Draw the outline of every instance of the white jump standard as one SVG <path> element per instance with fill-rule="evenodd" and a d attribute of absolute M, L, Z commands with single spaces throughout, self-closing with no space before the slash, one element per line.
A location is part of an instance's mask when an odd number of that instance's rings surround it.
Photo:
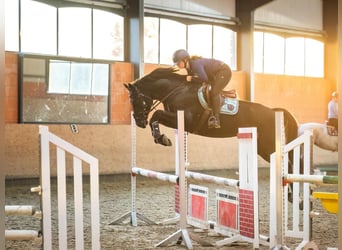
<path fill-rule="evenodd" d="M 6 240 L 35 240 L 39 238 L 42 249 L 47 250 L 56 249 L 63 250 L 68 249 L 68 243 L 72 242 L 74 250 L 85 250 L 84 242 L 85 234 L 83 210 L 83 185 L 82 176 L 84 175 L 82 165 L 84 162 L 89 167 L 90 183 L 90 201 L 89 199 L 90 217 L 91 249 L 96 250 L 100 249 L 100 225 L 99 202 L 99 183 L 98 160 L 87 153 L 51 133 L 46 126 L 39 126 L 40 142 L 40 185 L 36 187 L 31 188 L 31 192 L 37 192 L 40 196 L 40 208 L 25 205 L 23 206 L 5 206 L 6 216 L 30 216 L 42 219 L 40 231 L 28 230 L 6 230 Z M 71 165 L 73 172 L 73 179 L 74 195 L 73 199 L 74 213 L 74 225 L 69 225 L 74 227 L 74 234 L 71 238 L 68 226 L 67 196 L 66 169 Z M 57 207 L 52 208 L 51 181 L 51 166 L 56 167 L 57 181 L 56 191 L 57 201 Z M 54 222 L 55 228 L 53 228 L 52 212 L 58 214 L 58 219 Z M 72 161 L 68 162 L 66 156 L 71 156 Z"/>
<path fill-rule="evenodd" d="M 53 243 L 58 245 L 58 249 L 63 250 L 68 248 L 68 237 L 67 218 L 68 220 L 67 211 L 66 174 L 66 169 L 69 165 L 66 160 L 67 155 L 72 157 L 72 164 L 70 164 L 73 170 L 74 206 L 74 219 L 75 235 L 74 239 L 75 243 L 74 249 L 81 250 L 85 249 L 84 245 L 85 227 L 84 229 L 83 194 L 83 163 L 89 167 L 90 181 L 90 205 L 91 239 L 91 249 L 96 250 L 100 249 L 100 227 L 99 184 L 98 159 L 71 144 L 48 131 L 48 127 L 44 126 L 39 126 L 41 154 L 41 193 L 43 220 L 42 230 L 43 236 L 43 246 L 44 250 L 48 250 L 53 249 Z M 58 219 L 58 243 L 53 240 L 52 226 L 51 182 L 50 184 L 51 175 L 50 170 L 52 161 L 50 157 L 50 143 L 55 148 L 57 175 L 57 197 L 58 203 L 57 207 Z"/>
<path fill-rule="evenodd" d="M 282 112 L 277 112 L 276 115 L 276 153 L 271 155 L 270 178 L 270 248 L 275 249 L 282 249 L 287 248 L 286 243 L 286 237 L 302 240 L 295 249 L 318 249 L 316 243 L 312 241 L 311 230 L 312 223 L 311 218 L 315 213 L 312 213 L 311 194 L 311 184 L 321 185 L 324 184 L 337 184 L 338 180 L 337 176 L 333 176 L 313 175 L 310 173 L 312 168 L 312 132 L 306 131 L 299 137 L 285 145 L 284 134 L 284 124 Z M 293 200 L 291 205 L 288 200 L 288 185 L 292 183 L 292 194 Z M 293 167 L 292 173 L 289 174 L 288 165 L 291 160 Z M 289 152 L 293 152 L 293 156 L 290 158 Z M 303 173 L 301 173 L 301 163 L 302 165 Z M 299 210 L 302 206 L 302 211 Z"/>

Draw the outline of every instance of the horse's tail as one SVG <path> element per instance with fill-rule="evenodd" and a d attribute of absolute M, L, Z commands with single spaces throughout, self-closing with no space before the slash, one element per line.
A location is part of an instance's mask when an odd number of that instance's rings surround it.
<path fill-rule="evenodd" d="M 284 125 L 285 129 L 286 143 L 288 143 L 298 137 L 298 130 L 299 124 L 294 115 L 287 110 L 283 108 L 275 108 L 272 110 L 276 111 L 280 111 L 283 112 L 284 116 Z"/>

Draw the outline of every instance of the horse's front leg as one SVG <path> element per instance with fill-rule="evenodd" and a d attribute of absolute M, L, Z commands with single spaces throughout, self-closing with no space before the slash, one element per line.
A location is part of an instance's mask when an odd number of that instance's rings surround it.
<path fill-rule="evenodd" d="M 154 138 L 155 143 L 160 144 L 166 146 L 172 146 L 172 142 L 171 141 L 165 134 L 161 134 L 160 129 L 159 123 L 172 128 L 176 128 L 177 122 L 177 117 L 175 113 L 167 112 L 162 110 L 159 110 L 155 111 L 151 118 L 149 123 L 151 128 L 153 138 Z"/>

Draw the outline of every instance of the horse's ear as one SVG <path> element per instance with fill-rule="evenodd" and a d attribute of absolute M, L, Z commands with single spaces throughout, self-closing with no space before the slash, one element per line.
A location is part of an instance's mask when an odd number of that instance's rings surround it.
<path fill-rule="evenodd" d="M 131 84 L 129 83 L 125 83 L 124 86 L 129 90 L 130 90 Z"/>

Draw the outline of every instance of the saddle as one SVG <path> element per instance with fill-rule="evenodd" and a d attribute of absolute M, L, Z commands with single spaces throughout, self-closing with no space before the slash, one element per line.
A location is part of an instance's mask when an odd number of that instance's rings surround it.
<path fill-rule="evenodd" d="M 202 124 L 206 123 L 209 117 L 212 112 L 212 110 L 209 104 L 210 102 L 210 90 L 211 86 L 208 84 L 204 84 L 203 86 L 199 88 L 198 93 L 198 99 L 201 105 L 204 109 L 203 113 L 201 115 L 196 127 L 193 129 L 192 133 L 197 134 L 201 128 Z M 238 112 L 238 108 L 239 100 L 238 102 L 236 90 L 230 90 L 228 91 L 222 91 L 220 97 L 221 106 L 220 113 L 223 114 L 230 115 L 234 115 Z"/>
<path fill-rule="evenodd" d="M 327 131 L 328 135 L 333 136 L 338 136 L 338 131 L 335 127 L 328 124 L 328 121 L 326 121 L 326 123 Z"/>
<path fill-rule="evenodd" d="M 225 114 L 233 115 L 237 113 L 238 111 L 238 104 L 237 93 L 235 89 L 231 89 L 233 90 L 223 91 L 221 92 L 220 97 L 221 108 L 220 113 Z M 211 110 L 210 102 L 211 104 L 210 96 L 210 92 L 211 86 L 208 84 L 203 84 L 203 85 L 198 91 L 198 97 L 199 101 L 204 109 L 207 110 Z"/>
<path fill-rule="evenodd" d="M 211 85 L 209 84 L 203 84 L 201 88 L 200 88 L 203 93 L 203 95 L 207 103 L 211 103 L 210 96 Z M 233 90 L 223 90 L 221 93 L 221 104 L 223 104 L 223 100 L 222 99 L 226 97 L 229 98 L 237 98 L 237 94 L 235 89 L 231 89 Z"/>

